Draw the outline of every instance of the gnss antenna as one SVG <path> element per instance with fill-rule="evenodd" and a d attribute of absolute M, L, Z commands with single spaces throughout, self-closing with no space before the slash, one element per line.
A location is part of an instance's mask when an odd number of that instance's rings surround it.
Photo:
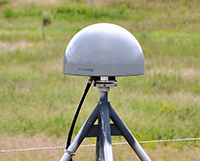
<path fill-rule="evenodd" d="M 143 161 L 150 161 L 150 159 L 132 134 L 111 106 L 108 100 L 108 92 L 110 87 L 118 86 L 117 85 L 116 77 L 121 76 L 132 76 L 144 74 L 144 56 L 140 45 L 134 36 L 127 30 L 117 25 L 108 23 L 98 23 L 87 27 L 78 32 L 70 41 L 66 49 L 64 57 L 64 74 L 80 76 L 90 76 L 89 80 L 82 98 L 80 102 L 76 113 L 70 129 L 66 148 L 65 152 L 60 161 L 70 161 L 73 156 L 85 137 L 96 137 L 96 152 L 95 161 L 113 161 L 113 157 L 111 136 L 123 136 L 127 141 L 138 157 Z M 82 104 L 91 84 L 99 89 L 100 94 L 100 98 L 97 105 L 71 143 L 71 135 Z M 112 125 L 109 121 L 112 120 Z M 98 120 L 97 124 L 94 123 Z"/>

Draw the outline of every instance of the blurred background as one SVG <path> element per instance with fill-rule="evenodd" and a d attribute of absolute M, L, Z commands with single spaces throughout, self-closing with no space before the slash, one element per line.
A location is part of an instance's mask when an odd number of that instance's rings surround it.
<path fill-rule="evenodd" d="M 87 77 L 68 76 L 63 74 L 63 62 L 64 52 L 70 39 L 82 28 L 95 23 L 105 22 L 117 24 L 129 30 L 138 40 L 143 50 L 145 59 L 145 74 L 141 76 L 127 77 L 117 77 L 118 86 L 110 89 L 109 99 L 113 107 L 138 141 L 144 141 L 166 139 L 199 138 L 200 134 L 200 23 L 200 0 L 194 0 L 78 0 L 32 0 L 28 1 L 18 0 L 0 0 L 0 150 L 9 149 L 30 148 L 54 146 L 65 146 L 67 136 L 70 125 L 88 79 Z M 200 141 L 185 141 L 183 142 L 155 143 L 141 144 L 152 160 L 200 160 Z M 40 160 L 59 160 L 63 153 L 63 149 L 5 153 L 0 153 L 2 160 Z M 97 88 L 92 87 L 85 101 L 76 125 L 74 136 L 97 104 L 99 93 Z M 138 159 L 128 145 L 113 146 L 114 161 Z M 78 149 L 74 160 L 93 160 L 95 155 L 95 147 L 86 147 Z M 123 137 L 113 137 L 113 142 L 124 142 Z M 95 144 L 95 139 L 86 139 L 83 144 Z"/>

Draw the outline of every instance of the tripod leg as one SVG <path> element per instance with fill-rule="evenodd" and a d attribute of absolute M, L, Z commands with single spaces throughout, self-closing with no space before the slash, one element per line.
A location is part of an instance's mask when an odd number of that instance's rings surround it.
<path fill-rule="evenodd" d="M 64 154 L 60 160 L 61 161 L 69 161 L 75 152 L 78 148 L 80 144 L 81 144 L 83 140 L 87 135 L 91 129 L 96 120 L 98 116 L 100 105 L 99 107 L 99 103 L 94 110 L 84 124 L 76 136 L 71 144 L 68 148 L 69 149 L 65 149 L 65 153 Z"/>
<path fill-rule="evenodd" d="M 97 137 L 96 144 L 96 150 L 95 161 L 98 161 L 100 156 L 99 157 L 100 151 L 100 137 Z"/>
<path fill-rule="evenodd" d="M 135 138 L 131 133 L 129 130 L 117 114 L 111 106 L 110 107 L 110 115 L 112 116 L 110 116 L 115 125 L 119 128 L 118 129 L 122 134 L 132 148 L 140 159 L 142 161 L 151 161 L 147 154 L 145 152 Z"/>
<path fill-rule="evenodd" d="M 100 134 L 97 138 L 96 149 L 96 154 L 95 161 L 113 161 L 112 145 L 111 140 L 111 136 L 110 121 L 110 117 L 108 108 L 109 106 L 108 102 L 102 102 L 101 105 L 99 120 L 98 120 L 99 122 L 98 123 L 100 127 Z"/>
<path fill-rule="evenodd" d="M 102 140 L 103 147 L 104 161 L 113 161 L 113 154 L 112 149 L 111 136 L 110 121 L 109 108 L 108 110 L 109 106 L 109 104 L 107 101 L 106 103 L 102 103 L 101 105 L 100 114 L 100 119 L 101 125 L 100 136 Z"/>
<path fill-rule="evenodd" d="M 97 138 L 96 147 L 96 152 L 95 161 L 99 161 L 104 160 L 103 144 L 102 140 L 102 136 L 98 136 Z"/>

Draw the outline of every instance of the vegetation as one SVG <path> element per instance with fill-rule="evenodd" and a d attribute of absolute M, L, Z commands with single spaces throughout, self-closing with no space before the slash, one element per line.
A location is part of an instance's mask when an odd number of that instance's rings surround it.
<path fill-rule="evenodd" d="M 88 78 L 84 77 L 67 76 L 62 73 L 63 63 L 63 57 L 65 49 L 72 36 L 81 29 L 91 24 L 102 22 L 115 23 L 129 30 L 137 38 L 141 45 L 145 56 L 145 73 L 143 76 L 131 77 L 118 77 L 118 87 L 111 88 L 109 95 L 109 99 L 114 108 L 138 140 L 171 139 L 177 138 L 200 137 L 200 131 L 199 127 L 200 119 L 200 32 L 199 28 L 200 10 L 200 1 L 196 0 L 183 0 L 179 1 L 159 0 L 113 0 L 109 1 L 103 0 L 78 0 L 74 1 L 54 0 L 43 1 L 35 0 L 25 2 L 21 0 L 0 0 L 0 120 L 0 134 L 3 138 L 8 137 L 14 137 L 20 135 L 26 138 L 42 135 L 50 137 L 64 138 L 68 131 L 75 111 Z M 99 94 L 97 89 L 92 87 L 85 102 L 76 126 L 75 133 L 79 130 L 85 120 L 96 105 L 99 98 Z M 184 143 L 190 146 L 199 148 L 199 141 Z M 43 39 L 42 30 L 42 24 L 47 22 L 45 29 L 45 39 Z M 176 147 L 178 143 L 174 145 Z"/>

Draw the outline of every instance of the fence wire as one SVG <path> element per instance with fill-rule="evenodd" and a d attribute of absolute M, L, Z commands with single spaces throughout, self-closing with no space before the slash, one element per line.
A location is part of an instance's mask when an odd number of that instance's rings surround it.
<path fill-rule="evenodd" d="M 27 151 L 31 151 L 46 150 L 62 149 L 66 148 L 64 147 L 66 146 L 59 146 L 55 147 L 47 147 L 35 148 L 19 149 L 4 150 L 0 150 L 0 153 L 18 152 Z M 195 141 L 200 140 L 200 138 L 186 138 L 182 139 L 178 139 L 164 140 L 160 140 L 144 141 L 139 141 L 140 144 L 149 143 L 157 143 L 172 142 L 190 141 Z M 90 144 L 88 145 L 81 145 L 79 146 L 84 148 L 87 147 L 93 147 L 97 145 L 95 144 Z M 123 142 L 119 143 L 112 143 L 112 145 L 125 145 L 129 143 L 126 142 Z"/>

